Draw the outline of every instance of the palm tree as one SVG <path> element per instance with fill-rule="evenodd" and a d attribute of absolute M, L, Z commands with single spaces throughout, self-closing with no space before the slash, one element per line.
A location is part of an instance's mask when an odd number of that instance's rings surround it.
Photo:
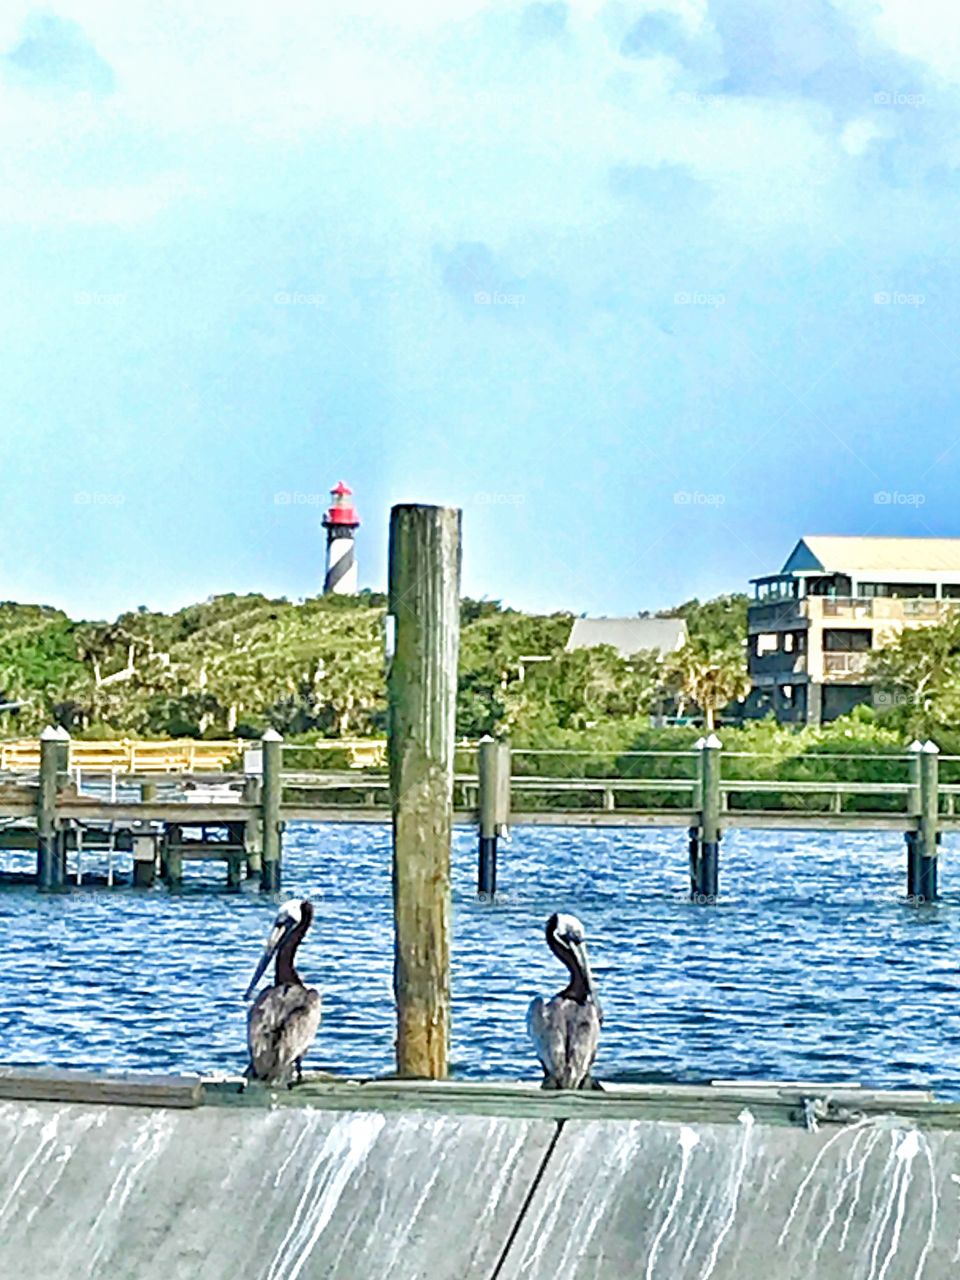
<path fill-rule="evenodd" d="M 703 713 L 705 729 L 709 732 L 715 728 L 716 714 L 730 702 L 744 698 L 751 688 L 744 649 L 738 645 L 725 645 L 713 648 L 704 638 L 695 637 L 666 659 L 664 666 L 664 677 L 666 686 L 684 700 L 694 703 Z"/>

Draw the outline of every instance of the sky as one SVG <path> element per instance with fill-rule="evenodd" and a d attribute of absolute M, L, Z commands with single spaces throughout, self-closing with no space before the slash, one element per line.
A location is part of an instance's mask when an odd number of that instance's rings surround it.
<path fill-rule="evenodd" d="M 384 586 L 389 508 L 395 502 L 447 503 L 463 508 L 464 593 L 528 609 L 623 614 L 744 588 L 748 577 L 777 570 L 803 533 L 959 536 L 960 25 L 949 0 L 403 0 L 160 0 L 64 0 L 47 7 L 7 0 L 0 13 L 0 598 L 56 604 L 76 616 L 106 617 L 139 605 L 169 609 L 225 591 L 311 596 L 322 586 L 326 492 L 343 477 L 356 491 L 360 585 Z"/>

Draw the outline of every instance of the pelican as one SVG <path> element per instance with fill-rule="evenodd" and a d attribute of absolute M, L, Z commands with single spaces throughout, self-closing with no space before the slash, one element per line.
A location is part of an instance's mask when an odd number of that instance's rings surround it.
<path fill-rule="evenodd" d="M 321 1017 L 321 997 L 316 989 L 306 987 L 294 966 L 296 952 L 313 919 L 314 909 L 310 900 L 289 900 L 280 907 L 262 955 L 244 998 L 249 1000 L 272 957 L 276 957 L 274 984 L 261 991 L 248 1012 L 248 1042 L 250 1062 L 246 1072 L 247 1077 L 269 1083 L 290 1083 L 290 1074 L 295 1071 L 298 1082 L 302 1077 L 301 1059 L 315 1038 Z"/>
<path fill-rule="evenodd" d="M 546 943 L 569 971 L 571 979 L 567 987 L 547 1001 L 540 997 L 535 998 L 528 1008 L 527 1027 L 544 1072 L 543 1089 L 602 1089 L 590 1074 L 596 1054 L 603 1012 L 597 1002 L 587 955 L 584 926 L 572 915 L 554 913 L 546 922 Z"/>

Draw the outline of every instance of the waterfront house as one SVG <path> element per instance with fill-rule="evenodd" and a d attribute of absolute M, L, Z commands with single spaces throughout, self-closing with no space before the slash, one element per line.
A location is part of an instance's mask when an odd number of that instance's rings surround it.
<path fill-rule="evenodd" d="M 859 704 L 872 702 L 874 694 L 867 674 L 872 652 L 893 641 L 905 627 L 932 625 L 960 601 L 960 538 L 805 536 L 797 543 L 780 572 L 753 579 L 754 597 L 748 611 L 749 664 L 752 686 L 747 713 L 756 716 L 772 713 L 782 722 L 821 724 L 848 712 Z"/>

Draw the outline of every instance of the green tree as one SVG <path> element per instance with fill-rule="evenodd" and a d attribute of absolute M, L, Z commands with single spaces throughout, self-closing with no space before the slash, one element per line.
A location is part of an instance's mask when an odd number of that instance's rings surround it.
<path fill-rule="evenodd" d="M 694 703 L 702 712 L 706 729 L 711 732 L 715 727 L 717 713 L 731 702 L 745 698 L 751 687 L 743 645 L 730 644 L 714 645 L 702 638 L 695 636 L 665 660 L 664 673 L 667 688 L 673 690 L 682 701 Z"/>

